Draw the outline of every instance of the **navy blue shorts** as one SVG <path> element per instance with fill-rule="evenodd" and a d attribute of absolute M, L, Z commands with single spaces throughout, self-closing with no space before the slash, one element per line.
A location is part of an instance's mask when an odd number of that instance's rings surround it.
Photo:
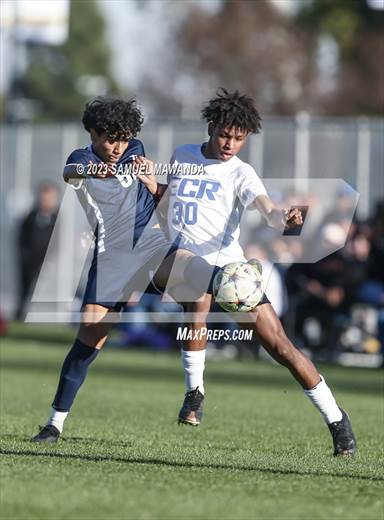
<path fill-rule="evenodd" d="M 266 295 L 265 293 L 264 293 L 262 298 L 260 302 L 256 305 L 256 307 L 263 304 L 268 303 L 270 303 L 270 301 Z"/>
<path fill-rule="evenodd" d="M 124 255 L 120 251 L 118 255 L 105 257 L 95 252 L 88 275 L 87 283 L 82 303 L 82 307 L 88 304 L 96 304 L 104 307 L 113 309 L 119 312 L 126 304 L 131 294 L 135 291 L 152 294 L 158 294 L 163 291 L 154 285 L 152 281 L 154 275 L 162 261 L 174 252 L 179 249 L 175 246 L 168 243 L 154 254 L 138 269 L 132 275 L 132 270 L 124 269 Z M 125 260 L 128 263 L 136 259 L 128 257 Z"/>

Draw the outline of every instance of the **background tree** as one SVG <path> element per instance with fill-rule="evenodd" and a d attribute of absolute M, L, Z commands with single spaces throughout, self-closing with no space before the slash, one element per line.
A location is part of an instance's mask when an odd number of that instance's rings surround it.
<path fill-rule="evenodd" d="M 105 24 L 94 0 L 71 2 L 69 33 L 67 41 L 60 46 L 33 45 L 28 47 L 28 58 L 29 64 L 24 74 L 17 82 L 15 89 L 17 95 L 33 101 L 35 115 L 34 119 L 42 121 L 57 120 L 69 120 L 78 119 L 78 115 L 82 109 L 86 100 L 98 93 L 118 93 L 118 87 L 109 70 L 110 52 L 105 39 Z"/>
<path fill-rule="evenodd" d="M 335 114 L 384 114 L 384 101 L 383 97 L 384 85 L 383 65 L 384 61 L 384 11 L 370 7 L 366 0 L 313 0 L 297 14 L 296 20 L 298 24 L 307 34 L 311 42 L 310 49 L 315 49 L 320 38 L 325 35 L 330 37 L 336 42 L 338 49 L 338 70 L 335 89 L 326 95 L 313 100 L 314 104 L 323 106 L 325 111 Z"/>
<path fill-rule="evenodd" d="M 283 115 L 295 112 L 303 103 L 306 93 L 303 87 L 310 78 L 311 64 L 308 58 L 308 38 L 294 27 L 292 19 L 284 15 L 267 1 L 224 1 L 218 11 L 211 16 L 196 6 L 185 20 L 178 34 L 178 41 L 184 53 L 181 66 L 189 68 L 203 82 L 208 78 L 212 86 L 224 86 L 229 89 L 237 89 L 248 92 L 258 100 L 258 104 L 263 112 L 278 112 Z"/>
<path fill-rule="evenodd" d="M 288 14 L 278 9 L 278 5 L 267 0 L 248 1 L 236 0 L 223 0 L 215 13 L 210 13 L 195 4 L 184 19 L 177 36 L 180 53 L 179 74 L 183 72 L 195 78 L 195 91 L 211 90 L 219 86 L 246 91 L 255 97 L 263 113 L 292 114 L 304 109 L 315 113 L 349 115 L 364 113 L 380 114 L 384 112 L 382 64 L 384 60 L 383 11 L 372 9 L 365 0 L 315 0 L 299 3 L 297 12 Z"/>

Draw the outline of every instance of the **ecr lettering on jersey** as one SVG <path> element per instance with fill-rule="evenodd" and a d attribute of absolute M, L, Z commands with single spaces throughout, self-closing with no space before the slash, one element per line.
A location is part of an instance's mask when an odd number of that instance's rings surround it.
<path fill-rule="evenodd" d="M 182 197 L 187 197 L 201 199 L 205 196 L 210 200 L 214 201 L 215 199 L 214 193 L 216 193 L 219 189 L 221 183 L 213 181 L 202 179 L 185 179 L 179 179 L 180 181 L 176 190 L 175 195 Z"/>

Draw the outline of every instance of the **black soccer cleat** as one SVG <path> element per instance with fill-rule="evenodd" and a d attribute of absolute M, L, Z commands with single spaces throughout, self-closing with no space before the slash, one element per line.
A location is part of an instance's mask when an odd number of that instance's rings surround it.
<path fill-rule="evenodd" d="M 203 406 L 204 396 L 199 390 L 197 386 L 195 389 L 190 391 L 185 394 L 185 398 L 181 409 L 178 416 L 178 423 L 186 424 L 197 427 L 200 423 L 202 419 L 203 411 Z"/>
<path fill-rule="evenodd" d="M 40 432 L 30 440 L 33 442 L 44 443 L 56 443 L 58 440 L 60 436 L 60 432 L 55 426 L 51 425 L 47 425 L 43 427 L 40 427 Z"/>
<path fill-rule="evenodd" d="M 334 456 L 355 456 L 357 449 L 356 441 L 349 418 L 347 414 L 344 410 L 340 409 L 342 413 L 342 418 L 340 421 L 331 423 L 328 426 L 331 433 L 333 439 L 334 451 Z"/>

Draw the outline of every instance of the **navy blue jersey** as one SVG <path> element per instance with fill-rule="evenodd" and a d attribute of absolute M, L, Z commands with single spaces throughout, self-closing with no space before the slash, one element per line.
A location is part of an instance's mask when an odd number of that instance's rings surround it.
<path fill-rule="evenodd" d="M 154 213 L 155 207 L 154 198 L 145 185 L 134 178 L 129 186 L 124 185 L 120 176 L 115 175 L 107 178 L 86 177 L 77 193 L 80 201 L 86 213 L 89 223 L 97 235 L 99 253 L 114 247 L 129 246 L 134 247 Z M 92 145 L 85 148 L 73 151 L 68 158 L 66 164 L 82 164 L 87 172 L 90 163 L 97 164 L 104 162 L 93 152 Z M 129 165 L 136 156 L 140 155 L 144 156 L 143 144 L 138 139 L 131 139 L 127 149 L 115 166 L 117 171 L 122 170 L 124 166 Z"/>
<path fill-rule="evenodd" d="M 156 214 L 154 198 L 145 185 L 133 176 L 123 177 L 115 174 L 106 178 L 86 176 L 77 189 L 77 194 L 96 237 L 96 245 L 83 301 L 83 305 L 93 303 L 118 309 L 127 301 L 127 289 L 135 280 L 135 290 L 145 290 L 150 280 L 149 271 L 155 272 L 162 260 L 169 252 L 171 245 L 160 228 Z M 93 151 L 92 146 L 76 150 L 68 157 L 67 164 L 83 165 L 85 172 L 90 171 L 88 164 L 104 163 Z M 130 164 L 136 155 L 144 155 L 144 148 L 140 141 L 132 138 L 127 149 L 115 166 L 118 173 L 119 167 Z M 143 271 L 145 275 L 142 279 Z"/>

